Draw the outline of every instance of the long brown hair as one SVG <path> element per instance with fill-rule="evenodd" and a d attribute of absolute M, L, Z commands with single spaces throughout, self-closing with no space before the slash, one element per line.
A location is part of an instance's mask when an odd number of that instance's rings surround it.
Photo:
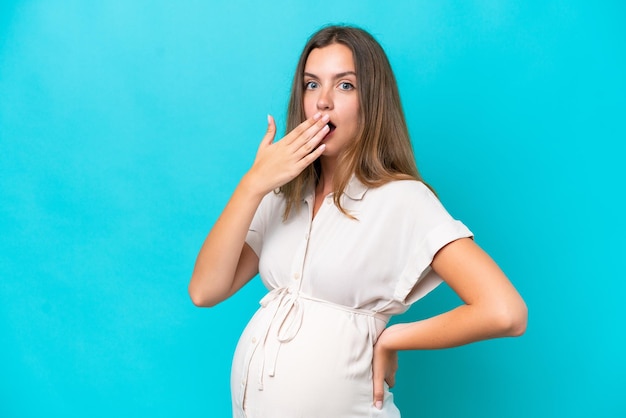
<path fill-rule="evenodd" d="M 345 214 L 351 217 L 341 205 L 340 199 L 353 173 L 367 187 L 378 187 L 393 180 L 408 179 L 422 180 L 417 168 L 395 78 L 386 54 L 378 42 L 367 32 L 360 28 L 349 26 L 326 26 L 311 36 L 302 52 L 294 76 L 288 108 L 287 123 L 287 132 L 291 131 L 306 119 L 303 103 L 304 85 L 304 70 L 310 51 L 337 43 L 347 46 L 352 52 L 356 72 L 359 103 L 359 131 L 357 137 L 339 157 L 337 168 L 333 178 L 334 204 Z M 302 199 L 307 187 L 319 179 L 321 166 L 317 161 L 308 167 L 297 177 L 280 188 L 287 201 L 284 218 L 288 217 L 291 209 Z"/>

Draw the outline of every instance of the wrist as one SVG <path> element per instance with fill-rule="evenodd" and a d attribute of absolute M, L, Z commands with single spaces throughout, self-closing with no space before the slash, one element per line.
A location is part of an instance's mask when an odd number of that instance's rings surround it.
<path fill-rule="evenodd" d="M 271 190 L 265 190 L 262 185 L 262 182 L 257 179 L 255 175 L 251 172 L 247 172 L 242 178 L 239 184 L 238 188 L 242 191 L 251 196 L 260 199 L 261 199 Z"/>
<path fill-rule="evenodd" d="M 380 335 L 376 345 L 380 350 L 388 352 L 393 351 L 398 351 L 403 344 L 401 343 L 403 339 L 404 332 L 402 331 L 410 324 L 394 324 L 385 329 Z"/>

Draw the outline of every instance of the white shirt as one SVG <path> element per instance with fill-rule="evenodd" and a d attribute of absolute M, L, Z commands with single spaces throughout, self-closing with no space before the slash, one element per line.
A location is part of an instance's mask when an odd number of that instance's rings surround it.
<path fill-rule="evenodd" d="M 473 235 L 466 226 L 451 217 L 435 196 L 423 183 L 416 181 L 394 181 L 377 188 L 367 188 L 353 176 L 342 197 L 342 205 L 356 220 L 345 216 L 333 203 L 332 194 L 326 197 L 316 216 L 312 219 L 314 196 L 312 189 L 284 222 L 285 201 L 282 195 L 270 193 L 262 201 L 251 224 L 246 241 L 259 257 L 259 270 L 262 281 L 271 292 L 261 301 L 262 306 L 243 333 L 234 357 L 232 381 L 234 415 L 252 417 L 315 417 L 319 416 L 348 417 L 398 417 L 399 413 L 388 392 L 383 411 L 373 410 L 371 378 L 372 347 L 391 315 L 402 313 L 414 302 L 435 288 L 442 281 L 430 267 L 435 253 L 449 242 Z"/>

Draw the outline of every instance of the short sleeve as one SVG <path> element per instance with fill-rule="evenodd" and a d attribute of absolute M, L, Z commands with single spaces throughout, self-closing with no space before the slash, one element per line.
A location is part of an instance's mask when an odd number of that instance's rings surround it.
<path fill-rule="evenodd" d="M 461 222 L 452 217 L 433 193 L 422 183 L 416 183 L 419 185 L 411 197 L 411 205 L 416 213 L 415 220 L 411 225 L 412 230 L 410 235 L 412 242 L 408 247 L 408 262 L 398 281 L 395 291 L 395 299 L 405 305 L 409 305 L 420 299 L 438 286 L 443 280 L 431 269 L 431 264 L 438 251 L 449 243 L 461 238 L 473 237 L 473 233 Z"/>

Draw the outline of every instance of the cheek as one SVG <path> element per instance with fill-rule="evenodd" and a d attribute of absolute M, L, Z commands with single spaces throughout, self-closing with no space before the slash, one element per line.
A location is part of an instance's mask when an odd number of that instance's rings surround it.
<path fill-rule="evenodd" d="M 310 96 L 305 96 L 303 100 L 303 105 L 305 113 L 306 118 L 311 118 L 317 111 L 317 109 L 315 103 L 311 98 Z"/>
<path fill-rule="evenodd" d="M 360 116 L 358 101 L 353 107 L 352 115 L 351 115 L 353 123 L 358 126 L 359 124 L 359 114 Z"/>

